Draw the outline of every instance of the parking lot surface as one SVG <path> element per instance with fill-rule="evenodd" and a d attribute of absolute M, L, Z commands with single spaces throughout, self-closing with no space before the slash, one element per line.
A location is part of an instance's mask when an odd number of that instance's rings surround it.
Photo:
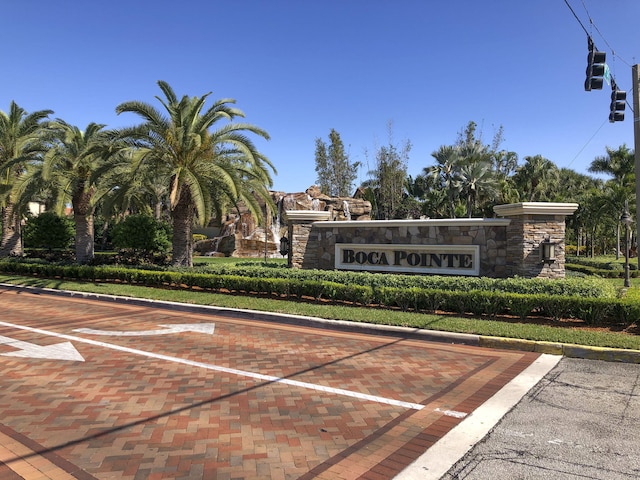
<path fill-rule="evenodd" d="M 406 336 L 372 335 L 231 316 L 63 297 L 0 287 L 0 478 L 155 479 L 295 479 L 392 479 L 539 357 L 536 353 L 500 350 L 429 342 Z"/>

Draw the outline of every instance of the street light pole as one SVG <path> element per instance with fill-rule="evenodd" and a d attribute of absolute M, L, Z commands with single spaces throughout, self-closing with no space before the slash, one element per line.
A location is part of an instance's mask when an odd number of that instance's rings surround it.
<path fill-rule="evenodd" d="M 625 201 L 625 205 L 623 213 L 620 220 L 625 226 L 625 256 L 624 279 L 624 287 L 629 289 L 630 285 L 629 264 L 629 227 L 633 220 L 632 219 L 628 209 L 628 203 L 629 202 Z"/>
<path fill-rule="evenodd" d="M 640 239 L 640 152 L 640 65 L 637 64 L 632 66 L 633 119 L 634 143 L 634 153 L 635 173 L 636 183 L 635 187 L 636 195 L 636 226 L 637 230 L 636 239 Z M 638 267 L 640 270 L 640 251 L 638 257 Z"/>

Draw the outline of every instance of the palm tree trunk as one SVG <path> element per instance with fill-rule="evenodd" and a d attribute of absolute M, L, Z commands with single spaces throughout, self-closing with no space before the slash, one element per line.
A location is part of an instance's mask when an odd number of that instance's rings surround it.
<path fill-rule="evenodd" d="M 172 225 L 173 229 L 172 240 L 172 265 L 190 267 L 192 266 L 192 253 L 193 249 L 192 240 L 192 228 L 194 216 L 194 211 L 189 190 L 183 187 L 179 199 L 172 212 Z"/>
<path fill-rule="evenodd" d="M 2 209 L 2 237 L 0 243 L 0 257 L 13 256 L 23 256 L 23 250 L 21 228 L 21 219 L 19 215 L 15 213 L 14 206 L 11 202 Z"/>
<path fill-rule="evenodd" d="M 91 201 L 93 194 L 92 190 L 85 191 L 84 187 L 84 183 L 81 183 L 74 194 L 72 200 L 75 224 L 75 240 L 76 262 L 82 264 L 90 262 L 94 257 L 94 228 L 93 209 L 91 205 Z"/>
<path fill-rule="evenodd" d="M 74 217 L 76 225 L 75 246 L 77 263 L 84 264 L 90 262 L 94 257 L 94 220 L 92 214 L 85 215 L 77 214 Z"/>

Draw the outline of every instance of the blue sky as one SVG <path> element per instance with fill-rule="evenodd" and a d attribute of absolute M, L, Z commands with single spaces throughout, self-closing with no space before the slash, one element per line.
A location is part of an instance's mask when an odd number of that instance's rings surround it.
<path fill-rule="evenodd" d="M 378 146 L 389 143 L 388 124 L 393 123 L 393 143 L 412 142 L 408 171 L 414 176 L 434 162 L 430 154 L 441 145 L 452 144 L 469 121 L 475 120 L 486 144 L 502 124 L 505 133 L 502 148 L 516 152 L 520 158 L 540 154 L 557 164 L 584 173 L 594 158 L 625 143 L 633 149 L 633 116 L 628 106 L 624 123 L 608 123 L 610 87 L 598 91 L 584 92 L 587 36 L 563 0 L 516 1 L 512 0 L 233 0 L 113 0 L 106 2 L 24 0 L 3 2 L 0 33 L 0 110 L 7 111 L 12 99 L 29 111 L 52 108 L 56 116 L 83 129 L 91 121 L 115 128 L 139 122 L 132 114 L 115 115 L 115 106 L 127 100 L 140 100 L 159 106 L 157 80 L 166 80 L 179 96 L 212 93 L 211 98 L 235 98 L 247 121 L 268 130 L 272 140 L 256 142 L 275 165 L 274 189 L 290 192 L 303 191 L 315 182 L 315 138 L 327 139 L 331 127 L 340 133 L 353 161 L 366 162 Z M 640 12 L 639 0 L 568 0 L 600 49 L 607 52 L 607 61 L 619 87 L 631 93 L 631 65 L 640 62 L 640 35 L 636 27 Z M 366 165 L 360 172 L 359 181 L 366 179 Z"/>

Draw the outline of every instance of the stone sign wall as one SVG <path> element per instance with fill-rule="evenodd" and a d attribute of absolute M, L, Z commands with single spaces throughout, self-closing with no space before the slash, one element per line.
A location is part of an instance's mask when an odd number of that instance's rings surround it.
<path fill-rule="evenodd" d="M 457 219 L 366 221 L 327 221 L 329 214 L 321 218 L 322 212 L 286 211 L 290 242 L 289 265 L 294 268 L 317 269 L 337 269 L 425 274 L 440 274 L 497 277 L 521 276 L 525 277 L 564 278 L 564 250 L 565 216 L 574 212 L 578 204 L 527 202 L 495 207 L 496 213 L 505 218 L 483 219 Z M 553 258 L 545 258 L 543 252 L 545 244 L 553 246 Z"/>

